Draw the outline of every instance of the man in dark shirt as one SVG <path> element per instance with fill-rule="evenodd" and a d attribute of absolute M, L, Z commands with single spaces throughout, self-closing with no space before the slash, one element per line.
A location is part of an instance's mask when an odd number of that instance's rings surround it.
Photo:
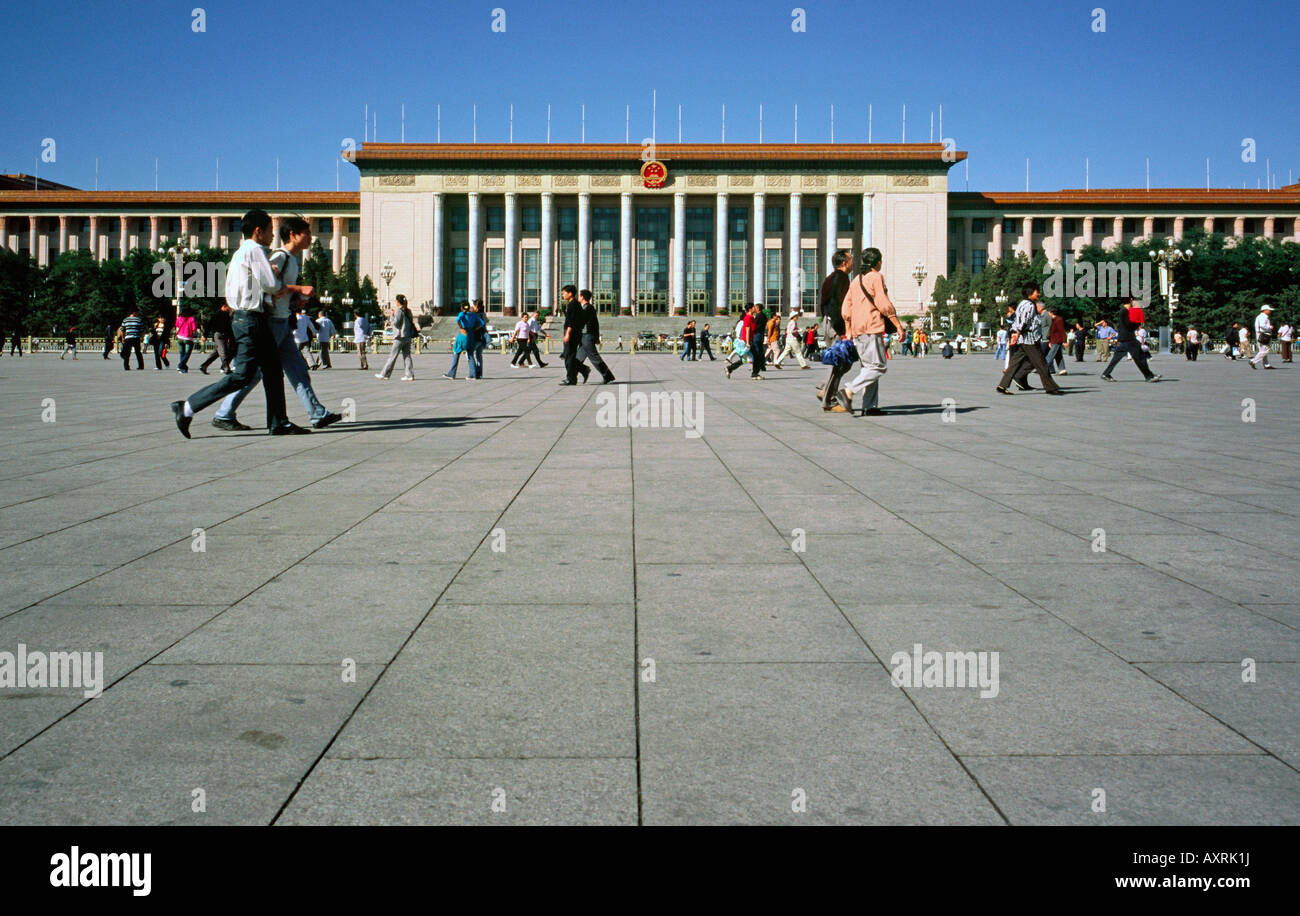
<path fill-rule="evenodd" d="M 832 260 L 833 271 L 824 279 L 819 296 L 819 310 L 822 316 L 829 319 L 832 333 L 823 336 L 822 347 L 827 347 L 845 336 L 845 327 L 841 314 L 842 303 L 848 291 L 850 280 L 849 276 L 852 260 L 849 251 L 841 249 L 833 253 Z M 829 410 L 836 402 L 835 395 L 842 377 L 850 366 L 832 366 L 826 380 L 818 390 L 818 398 L 822 400 L 824 409 Z"/>
<path fill-rule="evenodd" d="M 769 319 L 769 315 L 761 303 L 755 303 L 755 308 L 752 314 L 752 327 L 746 325 L 747 343 L 751 350 L 752 362 L 751 379 L 763 380 L 762 372 L 766 367 L 766 330 Z"/>
<path fill-rule="evenodd" d="M 695 359 L 700 359 L 700 353 L 707 353 L 712 362 L 716 359 L 711 350 L 709 325 L 707 322 L 699 333 L 698 347 Z"/>
<path fill-rule="evenodd" d="M 1117 341 L 1112 357 L 1100 377 L 1107 382 L 1115 381 L 1111 374 L 1113 369 L 1128 355 L 1132 356 L 1134 363 L 1148 382 L 1157 382 L 1163 377 L 1150 372 L 1146 355 L 1142 350 L 1136 336 L 1136 329 L 1141 326 L 1141 322 L 1134 323 L 1130 318 L 1129 308 L 1133 305 L 1134 300 L 1132 296 L 1126 296 L 1121 299 L 1121 306 L 1116 327 L 1118 334 Z"/>
<path fill-rule="evenodd" d="M 566 371 L 566 378 L 558 384 L 563 385 L 575 385 L 577 374 L 581 372 L 585 383 L 590 373 L 590 369 L 584 365 L 578 355 L 581 345 L 581 338 L 586 319 L 585 313 L 577 298 L 577 288 L 572 284 L 562 287 L 561 296 L 564 307 L 563 342 L 562 357 Z"/>
<path fill-rule="evenodd" d="M 587 360 L 601 374 L 604 384 L 610 384 L 616 379 L 599 353 L 598 344 L 600 336 L 598 314 L 592 300 L 592 291 L 584 289 L 579 292 L 579 299 L 582 306 L 583 322 L 579 348 L 576 357 L 579 363 Z M 584 372 L 584 384 L 590 371 Z"/>
<path fill-rule="evenodd" d="M 682 334 L 683 340 L 683 351 L 678 360 L 693 360 L 695 355 L 695 340 L 696 336 L 695 323 L 692 319 L 688 323 Z"/>
<path fill-rule="evenodd" d="M 1068 334 L 1063 317 L 1056 310 L 1047 310 L 1051 317 L 1047 343 L 1049 348 L 1045 358 L 1050 372 L 1056 365 L 1056 374 L 1063 375 L 1069 374 L 1064 367 L 1064 348 Z"/>
<path fill-rule="evenodd" d="M 114 335 L 115 329 L 114 325 L 110 323 L 105 327 L 105 344 L 103 354 L 105 360 L 109 359 L 113 349 Z"/>
<path fill-rule="evenodd" d="M 227 303 L 222 303 L 221 307 L 208 322 L 207 331 L 214 343 L 214 351 L 199 367 L 201 372 L 207 375 L 207 368 L 213 361 L 220 359 L 220 370 L 224 373 L 229 373 L 232 354 L 232 330 L 229 307 Z"/>

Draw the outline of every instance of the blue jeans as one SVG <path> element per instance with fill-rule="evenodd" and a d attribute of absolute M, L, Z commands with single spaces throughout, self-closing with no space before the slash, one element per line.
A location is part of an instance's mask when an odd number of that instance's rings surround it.
<path fill-rule="evenodd" d="M 470 378 L 482 379 L 482 357 L 484 346 L 475 346 L 466 350 L 469 362 L 469 368 L 468 373 Z"/>
<path fill-rule="evenodd" d="M 463 351 L 455 351 L 453 354 L 453 358 L 449 368 L 445 375 L 450 378 L 455 378 Z"/>
<path fill-rule="evenodd" d="M 312 423 L 325 417 L 328 412 L 316 397 L 310 383 L 307 365 L 293 338 L 288 319 L 271 319 L 269 323 L 271 334 L 277 346 L 283 373 L 295 390 Z M 261 378 L 260 368 L 251 381 L 238 391 L 227 396 L 215 414 L 216 419 L 235 419 L 239 405 Z"/>
<path fill-rule="evenodd" d="M 178 366 L 179 371 L 184 372 L 188 371 L 188 362 L 195 345 L 192 340 L 187 340 L 182 338 L 178 338 L 178 347 L 180 356 Z"/>
<path fill-rule="evenodd" d="M 1002 359 L 1006 357 L 1007 353 L 1007 347 L 1005 343 L 1000 343 L 995 346 L 994 357 L 996 359 Z"/>

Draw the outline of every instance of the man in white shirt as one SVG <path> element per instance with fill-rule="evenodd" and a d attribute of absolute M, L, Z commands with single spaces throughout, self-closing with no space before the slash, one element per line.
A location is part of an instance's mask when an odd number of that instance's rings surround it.
<path fill-rule="evenodd" d="M 511 361 L 512 368 L 525 368 L 529 349 L 528 345 L 530 334 L 528 319 L 530 315 L 526 312 L 521 315 L 514 328 L 511 335 L 515 345 L 515 353 Z"/>
<path fill-rule="evenodd" d="M 330 346 L 332 338 L 336 332 L 335 326 L 324 310 L 320 310 L 318 314 L 316 325 L 318 329 L 318 337 L 320 349 L 318 360 L 310 367 L 314 369 L 322 368 L 327 369 L 332 368 L 330 356 Z"/>
<path fill-rule="evenodd" d="M 1285 363 L 1292 363 L 1292 357 L 1291 351 L 1294 334 L 1294 328 L 1289 322 L 1284 321 L 1278 329 L 1278 339 L 1280 343 L 1282 361 Z"/>
<path fill-rule="evenodd" d="M 1200 336 L 1198 331 L 1194 327 L 1189 326 L 1187 331 L 1186 340 L 1186 359 L 1189 361 L 1197 361 L 1200 348 Z"/>
<path fill-rule="evenodd" d="M 359 312 L 354 312 L 354 342 L 359 353 L 361 370 L 368 370 L 367 351 L 370 335 L 370 326 L 367 318 Z"/>
<path fill-rule="evenodd" d="M 809 365 L 802 353 L 802 348 L 799 341 L 799 320 L 802 313 L 798 311 L 792 311 L 788 319 L 785 330 L 785 346 L 774 362 L 779 369 L 781 363 L 786 356 L 792 354 L 797 358 L 802 369 L 810 369 Z"/>
<path fill-rule="evenodd" d="M 342 419 L 341 415 L 327 410 L 316 396 L 311 384 L 307 365 L 298 342 L 299 334 L 308 341 L 315 330 L 309 317 L 301 306 L 294 307 L 291 303 L 294 294 L 311 295 L 312 288 L 297 285 L 301 266 L 300 256 L 311 244 L 310 226 L 304 218 L 294 216 L 282 219 L 280 230 L 282 246 L 270 255 L 270 264 L 282 281 L 284 289 L 279 293 L 270 295 L 270 329 L 277 346 L 283 373 L 295 390 L 313 428 L 322 429 Z M 214 427 L 233 431 L 249 429 L 236 417 L 238 407 L 257 381 L 256 376 L 248 385 L 225 399 L 213 419 Z M 310 330 L 299 331 L 305 324 Z"/>
<path fill-rule="evenodd" d="M 266 400 L 270 432 L 275 435 L 306 431 L 289 423 L 285 418 L 285 405 L 280 358 L 264 306 L 265 296 L 282 291 L 284 281 L 273 271 L 266 249 L 274 240 L 271 217 L 264 210 L 252 209 L 245 214 L 242 221 L 243 240 L 228 266 L 225 295 L 231 310 L 231 324 L 236 350 L 231 373 L 192 394 L 187 400 L 172 402 L 171 407 L 177 427 L 185 438 L 191 438 L 189 430 L 194 413 L 249 385 L 260 368 Z"/>
<path fill-rule="evenodd" d="M 1252 370 L 1257 369 L 1262 365 L 1264 369 L 1274 369 L 1268 359 L 1271 347 L 1273 327 L 1270 320 L 1269 313 L 1273 310 L 1270 305 L 1264 304 L 1254 323 L 1257 351 L 1250 361 Z"/>
<path fill-rule="evenodd" d="M 542 360 L 537 341 L 543 333 L 537 318 L 537 313 L 529 313 L 524 316 L 528 319 L 529 338 L 526 358 L 532 359 L 539 368 L 546 368 L 547 364 Z"/>

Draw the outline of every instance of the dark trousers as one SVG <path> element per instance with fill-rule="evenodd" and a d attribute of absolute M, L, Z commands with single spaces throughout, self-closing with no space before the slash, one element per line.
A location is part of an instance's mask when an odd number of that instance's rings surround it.
<path fill-rule="evenodd" d="M 153 348 L 156 369 L 161 370 L 164 365 L 171 366 L 166 357 L 167 344 L 157 339 L 151 341 Z"/>
<path fill-rule="evenodd" d="M 581 343 L 576 355 L 579 364 L 583 361 L 589 361 L 594 369 L 600 373 L 604 381 L 611 381 L 614 377 L 601 356 L 596 345 L 596 338 L 592 335 L 584 334 L 581 338 Z"/>
<path fill-rule="evenodd" d="M 766 357 L 765 342 L 759 341 L 756 345 L 751 347 L 752 359 L 752 369 L 751 376 L 758 376 L 766 367 Z"/>
<path fill-rule="evenodd" d="M 1074 344 L 1074 354 L 1076 363 L 1084 361 L 1084 357 L 1086 344 L 1086 339 L 1078 338 Z"/>
<path fill-rule="evenodd" d="M 1200 345 L 1199 344 L 1187 344 L 1185 352 L 1186 359 L 1189 361 L 1196 361 L 1199 353 Z"/>
<path fill-rule="evenodd" d="M 1007 388 L 1013 379 L 1022 385 L 1026 383 L 1030 369 L 1037 371 L 1042 382 L 1042 387 L 1046 392 L 1060 388 L 1052 378 L 1040 346 L 1036 343 L 1017 343 L 1011 350 L 1010 361 L 999 383 L 999 387 Z"/>
<path fill-rule="evenodd" d="M 322 366 L 325 368 L 332 368 L 332 364 L 330 355 L 331 349 L 331 340 L 319 340 L 319 350 L 318 359 L 312 367 Z"/>
<path fill-rule="evenodd" d="M 283 385 L 282 367 L 278 348 L 271 332 L 268 320 L 264 314 L 239 311 L 232 315 L 232 330 L 236 349 L 231 372 L 212 384 L 201 389 L 190 396 L 187 402 L 195 413 L 237 391 L 249 383 L 260 367 L 267 406 L 268 428 L 287 422 Z"/>
<path fill-rule="evenodd" d="M 133 351 L 136 358 L 138 370 L 143 370 L 143 360 L 141 342 L 141 338 L 125 338 L 122 345 L 121 354 L 125 370 L 129 370 L 129 361 L 130 355 Z"/>
<path fill-rule="evenodd" d="M 679 360 L 693 360 L 695 357 L 695 344 L 693 339 L 686 339 L 684 343 L 684 348 L 682 353 L 679 357 Z"/>
<path fill-rule="evenodd" d="M 220 359 L 220 368 L 223 372 L 229 369 L 231 360 L 231 353 L 232 347 L 229 338 L 222 332 L 213 333 L 214 350 L 201 364 L 200 368 L 205 369 L 213 362 Z"/>
<path fill-rule="evenodd" d="M 519 365 L 526 361 L 529 354 L 528 340 L 521 338 L 515 338 L 515 353 L 511 360 L 511 365 Z"/>
<path fill-rule="evenodd" d="M 590 374 L 590 369 L 584 365 L 578 355 L 580 348 L 578 341 L 572 340 L 564 344 L 562 356 L 566 372 L 566 380 L 571 383 L 576 383 L 576 379 L 579 372 L 583 373 L 584 379 Z"/>
<path fill-rule="evenodd" d="M 1153 374 L 1148 367 L 1148 360 L 1137 341 L 1127 341 L 1117 343 L 1110 361 L 1102 373 L 1103 378 L 1110 376 L 1113 369 L 1124 359 L 1125 355 L 1131 355 L 1139 370 L 1145 378 L 1151 378 Z"/>
<path fill-rule="evenodd" d="M 103 359 L 108 359 L 113 349 L 114 339 L 112 334 L 108 333 L 106 336 L 103 354 Z"/>
<path fill-rule="evenodd" d="M 539 350 L 536 338 L 529 338 L 525 352 L 525 360 L 531 358 L 540 368 L 546 365 L 543 360 Z"/>
<path fill-rule="evenodd" d="M 840 366 L 832 366 L 827 379 L 823 386 L 822 404 L 824 409 L 828 409 L 837 402 L 836 395 L 843 377 L 852 364 Z"/>
<path fill-rule="evenodd" d="M 707 337 L 700 342 L 700 353 L 707 354 L 711 361 L 716 360 L 716 358 L 711 349 L 710 341 Z M 700 358 L 699 354 L 697 354 L 696 359 Z"/>

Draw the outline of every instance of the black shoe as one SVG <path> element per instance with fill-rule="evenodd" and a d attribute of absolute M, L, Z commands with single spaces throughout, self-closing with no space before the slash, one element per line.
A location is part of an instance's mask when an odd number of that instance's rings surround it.
<path fill-rule="evenodd" d="M 252 428 L 243 424 L 236 419 L 214 418 L 211 423 L 212 426 L 219 429 L 229 431 L 248 431 Z"/>
<path fill-rule="evenodd" d="M 1012 393 L 1005 387 L 997 386 L 995 390 L 1001 394 L 1010 396 Z"/>
<path fill-rule="evenodd" d="M 199 366 L 199 370 L 202 374 L 207 375 L 209 371 L 203 366 Z"/>
<path fill-rule="evenodd" d="M 576 381 L 571 381 L 566 379 L 558 383 L 560 387 L 561 386 L 574 386 L 577 384 Z"/>
<path fill-rule="evenodd" d="M 1033 391 L 1037 389 L 1032 386 L 1017 383 L 1017 387 L 1022 391 Z"/>
<path fill-rule="evenodd" d="M 294 435 L 309 434 L 311 430 L 289 422 L 271 428 L 270 435 Z"/>
<path fill-rule="evenodd" d="M 590 374 L 590 370 L 586 370 L 588 371 L 584 371 L 582 376 L 584 385 L 586 384 L 589 378 Z"/>
<path fill-rule="evenodd" d="M 547 368 L 549 364 L 543 363 L 539 363 L 537 368 Z"/>
<path fill-rule="evenodd" d="M 312 429 L 322 429 L 343 419 L 341 414 L 329 412 L 322 418 L 312 423 Z"/>
<path fill-rule="evenodd" d="M 615 382 L 615 376 L 611 375 L 604 379 L 601 384 L 611 384 Z"/>
<path fill-rule="evenodd" d="M 1045 392 L 1046 394 L 1055 396 L 1060 395 L 1064 395 L 1064 391 L 1060 388 L 1054 388 Z"/>
<path fill-rule="evenodd" d="M 1103 380 L 1107 382 L 1112 382 L 1117 381 L 1112 377 L 1104 374 L 1099 377 Z"/>
<path fill-rule="evenodd" d="M 192 421 L 192 417 L 186 417 L 184 413 L 184 401 L 177 401 L 170 404 L 177 427 L 181 433 L 185 438 L 190 439 L 191 437 L 189 430 Z"/>

